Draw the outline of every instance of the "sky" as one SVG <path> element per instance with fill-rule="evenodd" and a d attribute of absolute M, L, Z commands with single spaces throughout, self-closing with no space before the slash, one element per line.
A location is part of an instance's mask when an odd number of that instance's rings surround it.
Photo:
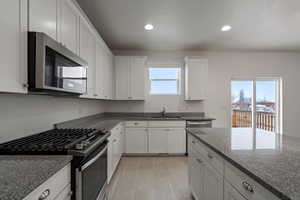
<path fill-rule="evenodd" d="M 275 102 L 276 94 L 276 81 L 256 81 L 256 97 L 257 101 L 261 101 L 265 100 L 271 102 Z M 232 96 L 234 96 L 236 101 L 239 96 L 241 90 L 244 90 L 244 94 L 245 98 L 253 97 L 252 96 L 252 81 L 232 81 L 231 85 L 232 89 Z"/>

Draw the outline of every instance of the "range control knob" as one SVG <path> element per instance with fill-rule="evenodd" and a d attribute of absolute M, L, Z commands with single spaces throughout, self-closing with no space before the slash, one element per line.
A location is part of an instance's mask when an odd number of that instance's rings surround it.
<path fill-rule="evenodd" d="M 81 143 L 79 143 L 75 145 L 75 148 L 78 150 L 82 150 L 84 147 L 85 146 Z"/>
<path fill-rule="evenodd" d="M 88 141 L 82 141 L 81 145 L 82 144 L 83 146 L 87 146 L 91 143 Z"/>

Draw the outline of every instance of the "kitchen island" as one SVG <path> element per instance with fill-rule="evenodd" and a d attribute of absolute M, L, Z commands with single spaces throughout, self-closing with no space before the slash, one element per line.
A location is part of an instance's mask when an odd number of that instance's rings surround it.
<path fill-rule="evenodd" d="M 262 187 L 274 195 L 274 199 L 283 199 L 296 200 L 300 199 L 300 139 L 298 138 L 268 132 L 261 130 L 257 130 L 256 134 L 253 134 L 253 130 L 249 128 L 241 128 L 225 129 L 221 128 L 203 129 L 192 128 L 187 130 L 189 134 L 189 140 L 194 140 L 196 139 L 200 146 L 207 148 L 207 151 L 211 151 L 224 160 L 224 169 L 221 173 L 225 180 L 231 180 L 231 178 L 225 177 L 232 172 L 231 167 L 236 168 L 242 176 L 240 177 L 249 177 L 250 181 L 257 185 L 256 187 Z M 248 184 L 241 178 L 241 182 L 236 184 L 241 184 L 242 190 L 247 190 L 247 192 L 244 191 L 240 192 L 244 199 L 255 199 L 255 185 Z M 232 185 L 238 190 L 239 188 L 233 184 Z M 228 171 L 226 166 L 229 166 Z M 189 143 L 191 146 L 193 143 Z M 231 199 L 235 198 L 227 198 Z"/>

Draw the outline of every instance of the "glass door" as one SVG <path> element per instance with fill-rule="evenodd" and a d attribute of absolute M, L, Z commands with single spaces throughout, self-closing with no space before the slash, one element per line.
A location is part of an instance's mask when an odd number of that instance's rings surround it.
<path fill-rule="evenodd" d="M 250 80 L 231 80 L 231 126 L 236 142 L 233 141 L 235 145 L 235 148 L 240 148 L 239 146 L 250 148 L 264 149 L 275 148 L 276 144 L 276 133 L 280 133 L 280 98 L 280 79 L 270 78 L 258 78 Z M 243 144 L 244 141 L 248 144 Z"/>

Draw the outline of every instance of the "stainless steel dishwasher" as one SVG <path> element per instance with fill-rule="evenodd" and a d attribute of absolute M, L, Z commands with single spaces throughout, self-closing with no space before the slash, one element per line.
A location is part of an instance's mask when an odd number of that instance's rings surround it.
<path fill-rule="evenodd" d="M 186 128 L 212 128 L 212 121 L 210 120 L 190 120 L 186 121 Z M 188 140 L 186 140 L 186 155 L 188 155 Z M 186 137 L 187 138 L 188 138 L 187 134 Z"/>

